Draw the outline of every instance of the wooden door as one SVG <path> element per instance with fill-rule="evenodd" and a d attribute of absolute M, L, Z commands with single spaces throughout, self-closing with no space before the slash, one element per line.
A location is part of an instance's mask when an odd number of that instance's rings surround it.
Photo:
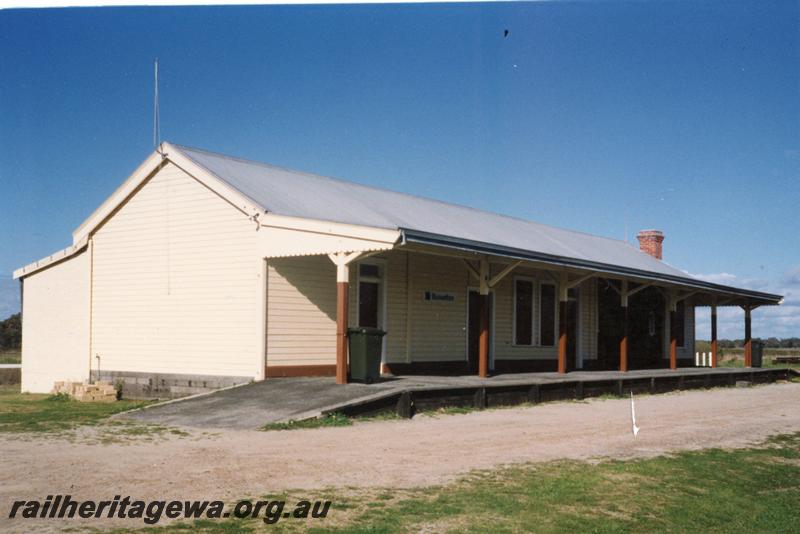
<path fill-rule="evenodd" d="M 478 373 L 480 327 L 480 295 L 478 291 L 474 290 L 469 290 L 468 313 L 467 336 L 467 360 L 469 373 Z M 489 294 L 489 342 L 490 352 L 492 341 L 491 337 L 492 327 L 492 307 L 493 295 Z"/>

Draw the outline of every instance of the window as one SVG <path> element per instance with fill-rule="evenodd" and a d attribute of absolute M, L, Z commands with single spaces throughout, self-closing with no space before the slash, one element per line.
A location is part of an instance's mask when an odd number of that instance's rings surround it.
<path fill-rule="evenodd" d="M 540 284 L 540 346 L 553 346 L 555 343 L 555 310 L 556 300 L 555 286 L 551 284 Z"/>
<path fill-rule="evenodd" d="M 685 308 L 684 301 L 679 301 L 676 306 L 675 321 L 674 329 L 675 333 L 676 343 L 678 347 L 685 347 Z"/>
<path fill-rule="evenodd" d="M 361 277 L 365 277 L 380 278 L 380 268 L 378 265 L 370 264 L 359 264 L 359 274 Z"/>
<path fill-rule="evenodd" d="M 533 345 L 533 291 L 534 285 L 532 281 L 520 279 L 515 280 L 515 345 Z"/>
<path fill-rule="evenodd" d="M 382 327 L 382 266 L 375 264 L 359 264 L 358 301 L 358 325 L 364 327 L 371 327 L 375 328 Z"/>
<path fill-rule="evenodd" d="M 555 331 L 556 305 L 556 290 L 555 285 L 548 283 L 539 283 L 537 289 L 537 283 L 531 279 L 517 278 L 514 283 L 514 344 L 518 346 L 554 346 L 556 335 Z M 538 315 L 534 309 L 535 295 L 538 288 L 539 302 Z M 538 319 L 539 332 L 538 343 L 536 341 L 534 325 Z"/>

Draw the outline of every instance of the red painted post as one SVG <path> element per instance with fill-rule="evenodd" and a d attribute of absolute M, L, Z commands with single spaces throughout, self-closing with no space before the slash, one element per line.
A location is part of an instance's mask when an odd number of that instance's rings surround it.
<path fill-rule="evenodd" d="M 676 317 L 677 313 L 673 310 L 670 310 L 670 335 L 669 356 L 670 370 L 677 370 L 677 356 Z"/>
<path fill-rule="evenodd" d="M 717 331 L 717 311 L 716 304 L 713 304 L 711 311 L 711 367 L 716 369 L 717 365 L 718 352 Z"/>
<path fill-rule="evenodd" d="M 745 367 L 752 367 L 752 350 L 751 327 L 751 309 L 748 305 L 744 307 L 745 315 L 745 328 L 744 351 L 744 363 Z"/>
<path fill-rule="evenodd" d="M 488 377 L 489 342 L 489 295 L 479 295 L 480 309 L 480 321 L 478 373 L 480 378 L 484 378 Z"/>
<path fill-rule="evenodd" d="M 558 373 L 562 374 L 566 373 L 566 361 L 567 339 L 567 300 L 560 300 L 559 305 L 559 329 L 558 352 Z"/>
<path fill-rule="evenodd" d="M 348 361 L 348 341 L 347 337 L 348 317 L 349 291 L 349 282 L 337 282 L 337 315 L 336 360 L 336 380 L 337 384 L 346 384 L 348 381 L 347 365 Z"/>
<path fill-rule="evenodd" d="M 628 322 L 629 324 L 628 306 L 623 306 L 623 329 L 620 344 L 620 372 L 628 372 Z"/>

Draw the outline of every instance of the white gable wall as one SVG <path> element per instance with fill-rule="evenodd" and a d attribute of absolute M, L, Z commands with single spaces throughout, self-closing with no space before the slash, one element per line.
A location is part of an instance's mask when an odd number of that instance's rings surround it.
<path fill-rule="evenodd" d="M 85 251 L 24 278 L 22 358 L 21 392 L 46 393 L 51 392 L 55 381 L 82 381 L 89 377 L 89 351 L 88 346 L 89 312 L 89 254 Z"/>
<path fill-rule="evenodd" d="M 92 336 L 91 341 L 92 369 L 97 369 L 98 361 L 101 370 L 140 372 L 258 377 L 262 364 L 256 349 L 258 272 L 255 251 L 256 226 L 247 216 L 170 162 L 141 187 L 93 236 Z"/>

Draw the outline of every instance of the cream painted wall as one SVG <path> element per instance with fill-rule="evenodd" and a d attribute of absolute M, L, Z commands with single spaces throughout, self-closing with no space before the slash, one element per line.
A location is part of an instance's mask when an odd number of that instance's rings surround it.
<path fill-rule="evenodd" d="M 385 344 L 386 362 L 401 363 L 410 360 L 415 362 L 464 360 L 467 346 L 467 290 L 478 282 L 471 278 L 461 259 L 394 250 L 375 255 L 362 261 L 379 263 L 384 267 L 386 312 L 384 328 L 388 331 Z M 335 363 L 336 296 L 335 269 L 332 262 L 325 256 L 275 259 L 269 260 L 268 365 L 331 365 Z M 517 269 L 494 288 L 495 301 L 493 350 L 495 359 L 556 359 L 556 347 L 518 347 L 513 345 L 513 281 L 515 276 L 525 276 L 541 281 L 553 281 L 546 273 L 529 269 Z M 581 334 L 579 349 L 584 359 L 597 358 L 597 311 L 595 282 L 591 280 L 580 285 L 580 312 Z M 358 314 L 358 261 L 350 269 L 350 297 L 349 325 L 356 325 Z M 454 294 L 454 302 L 431 302 L 424 299 L 425 290 Z M 502 265 L 493 267 L 493 273 L 500 272 Z"/>
<path fill-rule="evenodd" d="M 21 391 L 35 393 L 51 393 L 55 381 L 83 381 L 89 377 L 89 253 L 85 251 L 24 278 L 24 292 L 22 306 L 23 318 Z"/>
<path fill-rule="evenodd" d="M 267 353 L 267 366 L 300 365 L 335 365 L 336 329 L 336 268 L 327 256 L 310 256 L 306 257 L 270 259 L 268 263 Z"/>
<path fill-rule="evenodd" d="M 93 311 L 91 353 L 100 356 L 100 370 L 256 377 L 260 375 L 261 359 L 256 350 L 257 332 L 257 293 L 260 281 L 255 251 L 257 227 L 243 213 L 170 162 L 152 177 L 94 234 L 92 306 Z M 98 361 L 93 357 L 93 369 Z"/>
<path fill-rule="evenodd" d="M 335 365 L 336 301 L 336 269 L 328 256 L 308 256 L 304 257 L 269 259 L 268 267 L 267 366 L 296 365 Z M 405 361 L 406 297 L 406 266 L 407 256 L 405 252 L 392 251 L 367 258 L 364 262 L 378 263 L 384 268 L 385 330 L 389 332 L 385 345 L 388 361 Z M 350 266 L 349 300 L 350 304 L 348 322 L 354 327 L 358 321 L 358 261 Z"/>
<path fill-rule="evenodd" d="M 557 346 L 518 346 L 514 344 L 514 281 L 518 278 L 528 279 L 534 282 L 534 315 L 533 338 L 539 339 L 539 323 L 538 316 L 540 304 L 539 284 L 546 283 L 554 284 L 553 279 L 545 272 L 531 269 L 519 268 L 501 281 L 495 289 L 496 308 L 495 313 L 496 324 L 495 329 L 495 358 L 512 360 L 535 359 L 557 359 Z M 579 307 L 580 339 L 577 347 L 583 359 L 597 359 L 597 312 L 595 280 L 587 280 L 579 286 Z M 556 307 L 556 333 L 558 330 L 558 307 Z"/>
<path fill-rule="evenodd" d="M 349 325 L 358 325 L 358 300 L 359 264 L 364 263 L 377 264 L 383 268 L 384 275 L 381 306 L 384 317 L 382 328 L 389 333 L 386 337 L 384 343 L 384 354 L 387 362 L 405 362 L 406 352 L 405 336 L 407 312 L 406 289 L 406 275 L 407 263 L 410 259 L 408 254 L 403 251 L 388 251 L 367 258 L 352 265 L 350 272 L 349 296 L 350 300 L 349 317 Z"/>
<path fill-rule="evenodd" d="M 409 294 L 411 314 L 410 337 L 410 356 L 412 361 L 465 361 L 467 342 L 466 332 L 468 293 L 468 286 L 475 285 L 476 281 L 472 281 L 466 267 L 460 259 L 432 255 L 412 254 L 410 260 L 412 277 L 411 282 L 412 288 Z M 425 301 L 424 296 L 426 291 L 452 294 L 456 299 L 452 302 Z M 401 332 L 402 338 L 401 343 L 405 343 L 405 332 Z"/>

